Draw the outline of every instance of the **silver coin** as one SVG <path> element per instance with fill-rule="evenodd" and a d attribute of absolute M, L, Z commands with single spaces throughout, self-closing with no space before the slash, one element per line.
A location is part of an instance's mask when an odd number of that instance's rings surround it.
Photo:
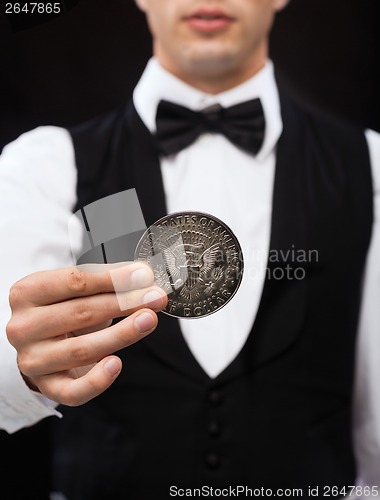
<path fill-rule="evenodd" d="M 135 254 L 135 260 L 147 262 L 152 268 L 155 276 L 155 284 L 165 290 L 168 296 L 168 303 L 163 312 L 172 316 L 183 318 L 197 318 L 209 315 L 219 310 L 229 302 L 238 290 L 241 282 L 243 271 L 243 256 L 239 242 L 229 227 L 216 217 L 206 213 L 191 211 L 172 213 L 158 220 L 146 230 L 136 247 Z"/>

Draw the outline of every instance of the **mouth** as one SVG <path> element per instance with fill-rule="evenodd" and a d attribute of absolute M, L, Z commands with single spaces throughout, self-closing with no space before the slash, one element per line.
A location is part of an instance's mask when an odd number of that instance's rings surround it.
<path fill-rule="evenodd" d="M 228 27 L 234 22 L 234 18 L 228 15 L 223 11 L 219 9 L 211 9 L 201 8 L 189 15 L 184 18 L 185 22 L 193 29 L 197 31 L 206 32 L 214 32 L 226 29 Z"/>

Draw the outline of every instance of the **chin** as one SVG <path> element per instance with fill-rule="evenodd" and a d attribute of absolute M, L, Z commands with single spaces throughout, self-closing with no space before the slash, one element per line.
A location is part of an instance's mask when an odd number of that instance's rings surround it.
<path fill-rule="evenodd" d="M 228 47 L 219 43 L 218 44 L 208 43 L 200 43 L 185 47 L 180 59 L 188 66 L 193 66 L 195 71 L 199 68 L 209 69 L 211 70 L 223 67 L 227 65 L 230 66 L 239 59 L 239 51 L 237 50 L 229 44 Z"/>
<path fill-rule="evenodd" d="M 211 81 L 220 80 L 224 80 L 226 76 L 235 73 L 236 66 L 237 66 L 235 61 L 231 61 L 229 58 L 223 57 L 217 58 L 209 58 L 199 59 L 191 64 L 189 64 L 187 68 L 188 74 L 192 74 L 192 75 L 201 79 L 208 79 Z"/>

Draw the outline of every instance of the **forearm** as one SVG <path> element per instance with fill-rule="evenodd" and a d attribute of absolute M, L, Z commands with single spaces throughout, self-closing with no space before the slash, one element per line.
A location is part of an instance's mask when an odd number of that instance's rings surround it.
<path fill-rule="evenodd" d="M 32 425 L 45 417 L 59 413 L 50 407 L 51 402 L 30 390 L 25 383 L 18 369 L 16 351 L 10 344 L 6 336 L 6 326 L 11 314 L 8 302 L 9 290 L 13 283 L 24 276 L 40 269 L 52 268 L 72 263 L 67 226 L 67 222 L 71 214 L 71 210 L 75 203 L 75 183 L 76 175 L 73 152 L 69 136 L 66 131 L 51 127 L 34 130 L 22 136 L 13 143 L 5 147 L 0 157 L 0 365 L 0 428 L 12 433 L 23 427 Z"/>

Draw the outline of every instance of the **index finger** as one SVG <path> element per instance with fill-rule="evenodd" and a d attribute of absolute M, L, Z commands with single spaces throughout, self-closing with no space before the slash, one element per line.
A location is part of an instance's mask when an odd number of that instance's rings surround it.
<path fill-rule="evenodd" d="M 9 302 L 13 310 L 26 304 L 33 306 L 49 305 L 75 298 L 110 292 L 121 292 L 152 286 L 154 281 L 154 276 L 150 267 L 142 262 L 125 262 L 116 264 L 88 264 L 47 271 L 36 272 L 15 283 L 10 290 Z"/>

